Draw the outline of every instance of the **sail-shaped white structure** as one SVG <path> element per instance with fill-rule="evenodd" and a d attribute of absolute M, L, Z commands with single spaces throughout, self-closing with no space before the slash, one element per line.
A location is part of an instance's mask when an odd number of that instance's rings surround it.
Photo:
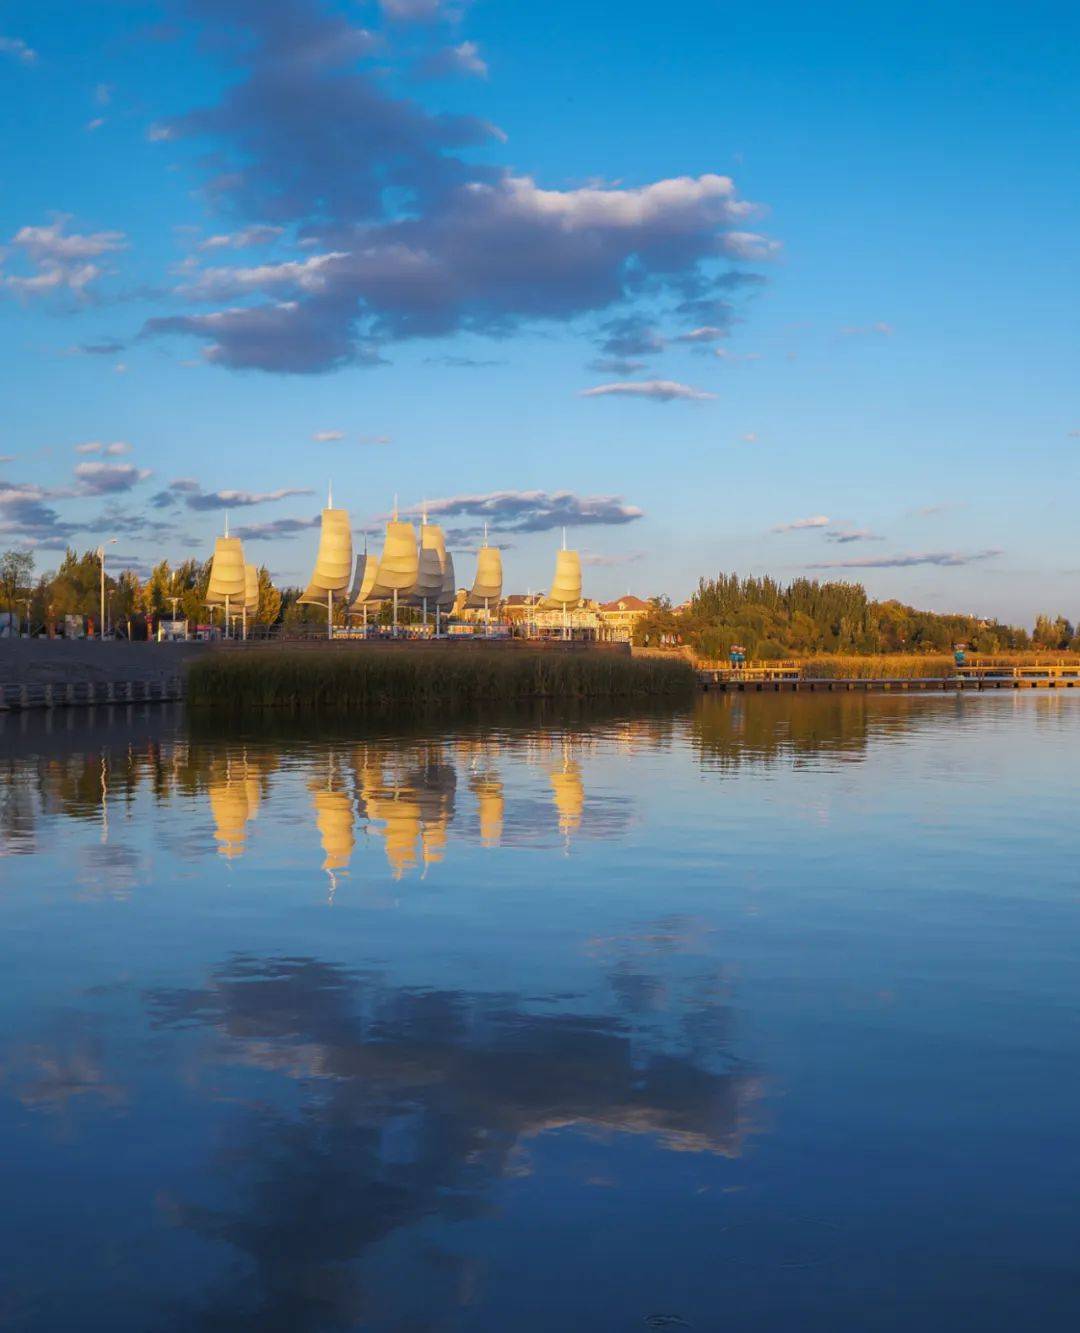
<path fill-rule="evenodd" d="M 363 613 L 366 627 L 368 606 L 371 600 L 370 594 L 376 580 L 378 569 L 378 560 L 366 551 L 357 555 L 352 585 L 349 594 L 349 614 Z"/>
<path fill-rule="evenodd" d="M 550 593 L 542 600 L 541 605 L 546 609 L 562 610 L 564 617 L 564 637 L 568 636 L 566 614 L 580 604 L 582 597 L 582 577 L 579 551 L 567 549 L 564 530 L 563 548 L 557 552 L 555 571 Z"/>
<path fill-rule="evenodd" d="M 423 622 L 426 626 L 429 606 L 433 608 L 438 606 L 442 590 L 446 557 L 445 536 L 440 525 L 427 523 L 426 512 L 423 517 L 420 532 L 419 562 L 415 597 L 423 609 Z"/>
<path fill-rule="evenodd" d="M 328 497 L 328 506 L 321 511 L 320 539 L 313 573 L 308 587 L 298 602 L 326 606 L 328 614 L 328 638 L 333 636 L 333 595 L 347 592 L 353 570 L 351 530 L 348 511 L 332 507 L 332 492 Z"/>
<path fill-rule="evenodd" d="M 419 570 L 420 557 L 415 531 L 411 523 L 398 520 L 395 506 L 394 518 L 387 523 L 385 540 L 373 583 L 365 600 L 380 601 L 392 599 L 394 607 L 393 624 L 396 633 L 399 600 L 415 593 Z"/>
<path fill-rule="evenodd" d="M 210 577 L 205 599 L 209 607 L 222 606 L 225 612 L 225 634 L 228 638 L 230 615 L 243 607 L 246 591 L 246 576 L 244 556 L 241 539 L 228 536 L 228 526 L 226 517 L 225 535 L 216 539 L 211 564 Z"/>
<path fill-rule="evenodd" d="M 457 594 L 455 570 L 452 555 L 448 550 L 445 555 L 442 586 L 439 598 L 439 605 L 442 610 L 446 611 L 452 608 Z"/>
<path fill-rule="evenodd" d="M 503 575 L 501 553 L 499 549 L 488 544 L 486 526 L 484 545 L 478 550 L 476 575 L 472 587 L 467 596 L 466 605 L 472 608 L 484 608 L 486 618 L 490 621 L 490 611 L 491 603 L 498 603 L 502 594 Z"/>

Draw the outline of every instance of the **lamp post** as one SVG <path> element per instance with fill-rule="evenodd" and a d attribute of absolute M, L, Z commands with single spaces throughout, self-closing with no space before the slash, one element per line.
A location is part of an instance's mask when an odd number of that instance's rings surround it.
<path fill-rule="evenodd" d="M 104 641 L 106 604 L 105 593 L 105 545 L 116 544 L 117 539 L 113 538 L 100 545 L 97 552 L 100 562 L 100 609 L 99 632 L 99 641 Z"/>

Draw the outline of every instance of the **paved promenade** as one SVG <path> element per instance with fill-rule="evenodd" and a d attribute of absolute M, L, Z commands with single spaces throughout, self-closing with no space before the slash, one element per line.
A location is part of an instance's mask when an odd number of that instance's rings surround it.
<path fill-rule="evenodd" d="M 162 682 L 178 676 L 186 662 L 212 648 L 203 642 L 168 643 L 47 639 L 0 639 L 0 686 L 53 684 L 63 686 L 88 682 Z"/>

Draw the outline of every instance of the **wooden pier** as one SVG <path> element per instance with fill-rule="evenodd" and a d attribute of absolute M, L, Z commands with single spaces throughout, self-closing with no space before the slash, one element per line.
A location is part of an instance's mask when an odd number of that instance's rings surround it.
<path fill-rule="evenodd" d="M 1080 688 L 1080 662 L 1038 662 L 1019 665 L 975 659 L 957 666 L 953 675 L 933 677 L 828 678 L 804 676 L 805 664 L 795 660 L 760 660 L 731 665 L 724 663 L 698 664 L 696 669 L 700 685 L 706 691 L 733 692 L 940 691 L 1042 689 L 1063 689 Z"/>
<path fill-rule="evenodd" d="M 762 678 L 745 678 L 729 672 L 702 670 L 697 673 L 702 690 L 713 692 L 838 692 L 851 691 L 874 692 L 912 692 L 943 691 L 962 692 L 996 690 L 1050 689 L 1080 689 L 1080 676 L 1066 677 L 1033 677 L 1017 675 L 997 676 L 985 675 L 914 678 L 827 678 L 807 679 L 784 677 Z"/>

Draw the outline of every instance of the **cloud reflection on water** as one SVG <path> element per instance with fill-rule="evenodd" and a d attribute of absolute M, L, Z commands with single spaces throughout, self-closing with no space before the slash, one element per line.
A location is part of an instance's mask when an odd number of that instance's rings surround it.
<path fill-rule="evenodd" d="M 161 1033 L 193 1028 L 207 1036 L 206 1066 L 257 1069 L 298 1083 L 301 1105 L 292 1111 L 285 1096 L 238 1115 L 214 1172 L 216 1202 L 197 1200 L 198 1191 L 168 1200 L 168 1213 L 176 1224 L 229 1247 L 244 1259 L 190 1317 L 190 1327 L 248 1329 L 345 1328 L 370 1313 L 380 1277 L 361 1262 L 397 1231 L 418 1231 L 410 1257 L 409 1279 L 431 1286 L 429 1315 L 446 1296 L 445 1285 L 461 1289 L 469 1265 L 467 1237 L 419 1243 L 435 1226 L 490 1216 L 498 1183 L 532 1172 L 531 1149 L 543 1135 L 566 1130 L 602 1140 L 621 1135 L 646 1136 L 660 1151 L 737 1156 L 750 1129 L 759 1077 L 714 1040 L 707 1055 L 691 1053 L 677 1031 L 640 1007 L 613 976 L 618 1012 L 573 1008 L 515 994 L 395 986 L 380 974 L 350 972 L 317 959 L 239 956 L 212 969 L 203 987 L 153 991 L 145 997 L 152 1025 Z M 714 1034 L 730 1026 L 723 1004 L 711 998 Z"/>

